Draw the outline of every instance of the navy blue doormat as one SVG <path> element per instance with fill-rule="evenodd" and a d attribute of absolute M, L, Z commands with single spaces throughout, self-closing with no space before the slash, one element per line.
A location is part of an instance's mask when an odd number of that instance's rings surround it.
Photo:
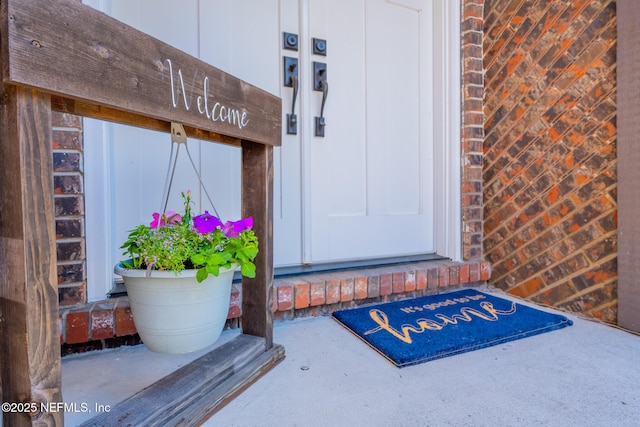
<path fill-rule="evenodd" d="M 404 367 L 508 342 L 572 325 L 572 321 L 561 315 L 550 313 L 536 309 L 472 289 L 463 290 L 401 301 L 365 306 L 359 308 L 337 311 L 332 314 L 334 318 L 397 366 Z"/>

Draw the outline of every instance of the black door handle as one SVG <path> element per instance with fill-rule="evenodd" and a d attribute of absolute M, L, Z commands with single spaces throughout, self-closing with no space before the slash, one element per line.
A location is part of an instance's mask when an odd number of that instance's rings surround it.
<path fill-rule="evenodd" d="M 314 76 L 314 90 L 321 91 L 323 93 L 322 97 L 320 115 L 315 117 L 315 136 L 320 137 L 325 137 L 325 129 L 326 123 L 324 115 L 324 110 L 329 88 L 327 80 L 327 66 L 325 63 L 317 62 L 313 62 Z"/>
<path fill-rule="evenodd" d="M 323 93 L 321 105 L 320 116 L 315 118 L 315 136 L 320 137 L 325 137 L 325 128 L 326 124 L 324 116 L 324 110 L 329 88 L 327 80 L 322 80 L 320 84 L 321 84 Z"/>
<path fill-rule="evenodd" d="M 297 117 L 295 113 L 295 106 L 299 88 L 298 71 L 298 59 L 296 58 L 284 57 L 284 86 L 291 87 L 293 88 L 293 92 L 291 109 L 291 113 L 286 115 L 287 134 L 293 135 L 297 135 Z"/>

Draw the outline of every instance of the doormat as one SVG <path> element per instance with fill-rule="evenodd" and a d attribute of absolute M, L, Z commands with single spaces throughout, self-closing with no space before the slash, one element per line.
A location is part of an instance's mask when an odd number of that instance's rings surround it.
<path fill-rule="evenodd" d="M 332 314 L 333 318 L 359 337 L 397 366 L 404 367 L 483 348 L 551 331 L 571 325 L 572 321 L 563 316 L 536 309 L 472 289 L 466 289 L 449 293 L 427 296 L 408 300 L 364 306 L 359 308 L 337 311 Z"/>

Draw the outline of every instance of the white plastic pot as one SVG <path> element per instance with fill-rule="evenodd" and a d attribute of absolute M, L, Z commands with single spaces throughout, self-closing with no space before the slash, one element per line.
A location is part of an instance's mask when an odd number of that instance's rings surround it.
<path fill-rule="evenodd" d="M 129 269 L 119 264 L 114 269 L 115 273 L 123 277 L 128 294 L 134 322 L 142 341 L 149 350 L 160 353 L 178 354 L 192 352 L 213 344 L 219 337 L 224 327 L 228 313 L 234 269 L 221 269 L 218 276 L 209 275 L 201 284 L 196 281 L 197 270 L 185 270 L 177 274 L 170 271 L 152 271 L 149 278 L 146 270 Z"/>

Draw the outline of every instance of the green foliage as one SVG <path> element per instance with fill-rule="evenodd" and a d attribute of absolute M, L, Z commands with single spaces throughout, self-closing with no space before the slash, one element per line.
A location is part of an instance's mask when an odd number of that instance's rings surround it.
<path fill-rule="evenodd" d="M 254 260 L 258 253 L 258 241 L 250 225 L 242 231 L 229 231 L 234 223 L 227 222 L 224 232 L 220 226 L 208 232 L 202 232 L 194 226 L 191 211 L 190 193 L 182 193 L 185 201 L 185 213 L 181 216 L 175 214 L 171 216 L 154 214 L 155 219 L 151 226 L 141 225 L 130 231 L 128 238 L 121 247 L 130 259 L 122 262 L 127 268 L 166 270 L 173 271 L 177 273 L 187 268 L 197 269 L 197 279 L 200 283 L 210 274 L 217 276 L 221 268 L 230 268 L 234 265 L 239 265 L 243 276 L 252 278 L 256 276 Z"/>

